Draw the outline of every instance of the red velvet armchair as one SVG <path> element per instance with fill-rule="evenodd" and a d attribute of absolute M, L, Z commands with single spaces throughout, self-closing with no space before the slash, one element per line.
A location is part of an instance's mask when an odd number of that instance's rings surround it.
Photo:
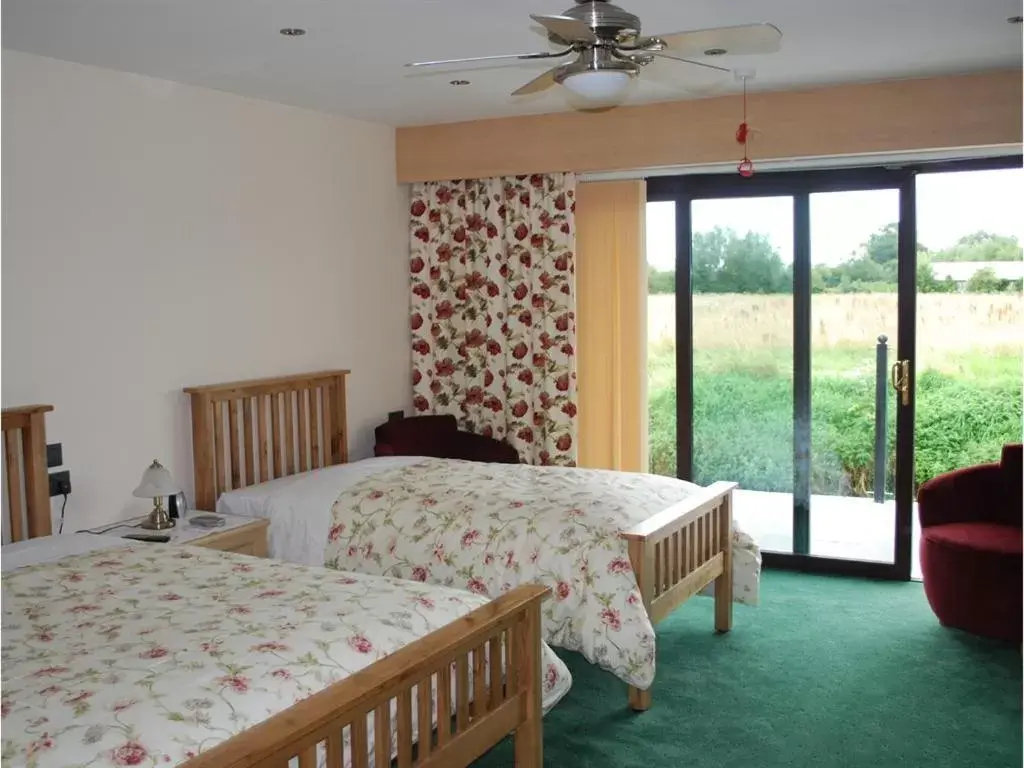
<path fill-rule="evenodd" d="M 375 456 L 422 456 L 494 463 L 520 463 L 520 458 L 515 448 L 505 441 L 459 430 L 456 419 L 453 415 L 429 415 L 391 420 L 375 428 Z"/>
<path fill-rule="evenodd" d="M 919 516 L 922 529 L 920 551 L 924 589 L 930 605 L 942 624 L 982 636 L 1020 642 L 1022 638 L 1022 455 L 1022 445 L 1005 445 L 999 463 L 984 464 L 946 473 L 923 484 L 918 493 Z"/>

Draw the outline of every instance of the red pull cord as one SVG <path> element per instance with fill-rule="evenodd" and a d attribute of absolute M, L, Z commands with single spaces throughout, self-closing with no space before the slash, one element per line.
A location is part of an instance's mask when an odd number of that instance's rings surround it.
<path fill-rule="evenodd" d="M 744 149 L 744 155 L 742 160 L 737 167 L 739 174 L 745 178 L 751 177 L 754 173 L 754 169 L 753 164 L 748 155 L 748 142 L 750 131 L 747 121 L 747 109 L 746 76 L 743 79 L 743 120 L 737 129 L 736 134 L 736 139 L 737 143 L 742 144 Z"/>

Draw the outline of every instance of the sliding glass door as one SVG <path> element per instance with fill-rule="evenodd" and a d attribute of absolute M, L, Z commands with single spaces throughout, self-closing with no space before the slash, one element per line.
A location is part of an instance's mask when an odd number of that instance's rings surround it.
<path fill-rule="evenodd" d="M 675 316 L 660 311 L 658 324 L 672 328 L 674 373 L 663 355 L 651 354 L 651 433 L 677 437 L 672 460 L 652 444 L 652 469 L 703 484 L 722 479 L 739 482 L 734 508 L 739 524 L 760 542 L 768 565 L 902 578 L 909 576 L 912 499 L 913 421 L 912 389 L 915 267 L 913 174 L 885 169 L 860 169 L 842 172 L 771 173 L 744 179 L 732 175 L 649 179 L 649 251 L 665 251 L 666 221 L 671 217 L 675 278 L 669 282 L 664 254 L 651 274 L 652 283 L 673 283 Z M 668 379 L 675 395 L 675 429 L 655 424 L 664 418 Z M 900 392 L 895 396 L 891 383 L 894 363 Z"/>
<path fill-rule="evenodd" d="M 1020 343 L 1011 330 L 1022 309 L 1019 218 L 1008 207 L 1024 190 L 1020 157 L 930 165 L 761 174 L 746 180 L 732 174 L 648 179 L 650 470 L 705 484 L 719 479 L 739 482 L 734 506 L 738 523 L 761 543 L 766 565 L 904 579 L 912 577 L 917 484 L 939 472 L 997 456 L 1001 443 L 1020 438 Z M 915 400 L 919 390 L 928 409 L 918 429 L 922 460 L 915 471 Z M 915 363 L 921 337 L 926 355 L 922 374 Z M 955 457 L 936 458 L 955 443 L 961 447 Z M 957 333 L 961 325 L 985 331 Z M 992 406 L 979 412 L 978 397 Z"/>
<path fill-rule="evenodd" d="M 691 440 L 682 444 L 683 467 L 688 465 L 692 481 L 706 485 L 720 479 L 735 479 L 743 487 L 743 504 L 758 506 L 757 534 L 764 547 L 779 552 L 794 552 L 791 518 L 794 473 L 793 430 L 794 387 L 793 280 L 793 226 L 794 198 L 788 194 L 746 197 L 694 198 L 690 203 L 690 261 L 691 369 L 688 406 L 685 385 L 677 406 L 689 411 Z"/>

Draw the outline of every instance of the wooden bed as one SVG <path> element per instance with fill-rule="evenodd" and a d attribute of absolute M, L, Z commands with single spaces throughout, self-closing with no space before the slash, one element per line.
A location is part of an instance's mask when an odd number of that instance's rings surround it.
<path fill-rule="evenodd" d="M 221 493 L 272 479 L 347 461 L 345 397 L 346 369 L 186 388 L 191 401 L 196 499 L 197 508 L 213 510 Z M 649 617 L 655 624 L 711 583 L 715 584 L 715 630 L 727 633 L 732 627 L 732 493 L 736 483 L 718 482 L 694 496 L 664 510 L 621 535 L 628 543 L 630 558 Z M 646 710 L 651 704 L 651 692 L 629 687 L 629 705 L 636 710 Z"/>
<path fill-rule="evenodd" d="M 26 539 L 50 535 L 52 528 L 46 456 L 45 414 L 54 409 L 48 405 L 31 405 L 6 409 L 1 412 L 5 477 L 4 496 L 11 542 L 18 542 Z"/>
<path fill-rule="evenodd" d="M 182 764 L 188 768 L 286 768 L 293 757 L 301 768 L 316 768 L 320 749 L 329 768 L 370 768 L 367 719 L 373 717 L 375 768 L 392 766 L 391 734 L 397 735 L 397 767 L 466 766 L 513 732 L 515 763 L 523 768 L 539 768 L 542 764 L 541 604 L 549 590 L 528 584 L 518 588 L 291 707 Z M 46 475 L 44 415 L 52 406 L 32 406 L 2 410 L 6 481 L 5 494 L 13 540 L 43 536 L 50 534 L 50 508 Z M 438 712 L 454 711 L 454 718 L 439 718 L 434 739 L 413 740 L 413 712 L 421 722 L 430 722 L 432 704 Z M 343 440 L 330 460 L 344 458 Z M 318 432 L 330 440 L 344 432 Z M 398 722 L 390 722 L 393 702 Z M 308 378 L 318 384 L 328 379 Z M 339 373 L 327 378 L 336 383 Z M 501 661 L 489 665 L 484 659 Z"/>

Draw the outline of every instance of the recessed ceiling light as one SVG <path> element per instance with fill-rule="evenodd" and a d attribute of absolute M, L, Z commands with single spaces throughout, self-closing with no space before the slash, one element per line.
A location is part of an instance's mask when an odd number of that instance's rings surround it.
<path fill-rule="evenodd" d="M 450 83 L 451 86 L 465 86 L 470 84 L 470 80 L 461 79 L 451 80 Z"/>
<path fill-rule="evenodd" d="M 306 30 L 301 28 L 280 28 L 280 34 L 286 36 L 294 37 L 301 36 L 306 34 Z"/>
<path fill-rule="evenodd" d="M 728 50 L 721 48 L 711 48 L 704 51 L 704 56 L 720 56 L 726 54 Z"/>
<path fill-rule="evenodd" d="M 1011 24 L 1022 24 L 1024 21 L 1024 16 L 1016 15 L 1018 16 L 1012 16 L 1007 18 L 1007 22 Z"/>

